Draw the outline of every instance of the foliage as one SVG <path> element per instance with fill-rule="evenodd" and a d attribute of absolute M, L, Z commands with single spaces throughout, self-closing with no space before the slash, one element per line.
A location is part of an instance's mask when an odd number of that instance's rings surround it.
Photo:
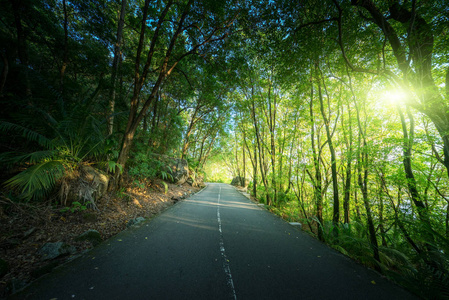
<path fill-rule="evenodd" d="M 76 212 L 80 212 L 86 210 L 87 208 L 86 206 L 81 204 L 80 202 L 74 201 L 76 202 L 72 202 L 72 206 L 70 207 L 65 207 L 61 209 L 60 210 L 61 213 L 64 213 L 70 211 L 72 213 Z"/>
<path fill-rule="evenodd" d="M 72 114 L 63 114 L 62 118 L 58 120 L 47 112 L 37 108 L 30 108 L 32 113 L 41 118 L 45 118 L 48 122 L 45 127 L 32 130 L 33 124 L 20 125 L 23 121 L 24 115 L 17 115 L 14 123 L 0 120 L 0 130 L 18 138 L 23 139 L 25 143 L 36 143 L 33 147 L 28 148 L 29 153 L 11 152 L 5 152 L 0 155 L 0 162 L 8 167 L 20 164 L 26 168 L 5 182 L 7 187 L 17 190 L 23 199 L 28 201 L 32 199 L 42 199 L 50 193 L 59 179 L 75 170 L 84 162 L 92 158 L 99 157 L 104 139 L 99 131 L 99 123 L 86 111 L 89 105 L 80 102 Z"/>
<path fill-rule="evenodd" d="M 206 174 L 206 181 L 227 182 L 237 176 L 250 178 L 250 192 L 274 212 L 289 220 L 300 220 L 316 236 L 341 252 L 377 269 L 424 297 L 447 297 L 448 276 L 449 200 L 449 98 L 447 60 L 449 23 L 445 1 L 195 1 L 127 1 L 124 6 L 108 1 L 79 2 L 29 0 L 4 2 L 0 15 L 0 163 L 7 171 L 1 178 L 5 189 L 14 191 L 24 201 L 49 199 L 56 184 L 77 171 L 81 164 L 93 164 L 119 177 L 127 173 L 133 180 L 172 179 L 167 166 L 160 157 L 181 157 L 188 160 L 193 179 Z M 117 194 L 127 202 L 131 198 L 118 186 Z M 119 22 L 121 9 L 125 19 Z"/>
<path fill-rule="evenodd" d="M 160 160 L 157 156 L 149 155 L 139 152 L 130 160 L 128 167 L 129 167 L 128 173 L 131 177 L 136 178 L 141 180 L 148 179 L 153 180 L 151 179 L 160 178 L 164 180 L 174 180 L 170 172 L 169 167 L 164 161 Z"/>
<path fill-rule="evenodd" d="M 167 194 L 168 190 L 168 186 L 166 182 L 162 181 L 162 182 L 164 186 L 164 193 Z"/>

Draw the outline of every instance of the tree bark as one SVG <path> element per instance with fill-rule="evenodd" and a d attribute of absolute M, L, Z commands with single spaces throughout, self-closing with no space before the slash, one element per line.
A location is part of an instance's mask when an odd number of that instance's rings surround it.
<path fill-rule="evenodd" d="M 343 111 L 342 112 L 342 125 L 344 136 L 346 147 L 347 148 L 346 169 L 344 188 L 344 198 L 343 202 L 344 214 L 344 223 L 349 225 L 350 219 L 350 202 L 351 188 L 352 170 L 353 140 L 352 125 L 351 114 L 351 110 L 348 102 L 347 106 L 348 112 L 348 127 L 349 129 L 347 134 L 345 127 L 343 115 Z M 349 138 L 346 136 L 349 135 Z M 342 109 L 343 110 L 343 106 Z"/>
<path fill-rule="evenodd" d="M 374 225 L 371 209 L 371 205 L 369 201 L 368 188 L 368 152 L 366 138 L 366 124 L 364 128 L 362 127 L 359 108 L 357 103 L 354 98 L 354 104 L 356 109 L 357 115 L 357 120 L 359 131 L 359 138 L 358 136 L 360 150 L 358 152 L 358 162 L 357 166 L 358 170 L 358 183 L 360 190 L 361 190 L 366 213 L 370 244 L 373 251 L 373 256 L 376 261 L 380 262 L 379 248 Z M 376 270 L 380 271 L 380 267 L 376 266 Z"/>
<path fill-rule="evenodd" d="M 241 178 L 241 185 L 242 187 L 246 187 L 246 160 L 245 151 L 245 147 L 242 147 L 242 151 L 243 165 L 243 178 Z M 244 131 L 243 132 L 243 137 L 244 141 L 246 139 L 246 135 Z"/>
<path fill-rule="evenodd" d="M 271 198 L 268 189 L 268 183 L 265 172 L 263 164 L 264 160 L 262 157 L 263 156 L 262 151 L 263 151 L 262 146 L 261 136 L 258 123 L 256 117 L 256 110 L 253 90 L 252 88 L 251 99 L 251 115 L 256 135 L 257 146 L 258 150 L 259 158 L 259 166 L 261 173 L 262 181 L 265 189 L 266 195 L 266 203 L 267 205 L 271 205 Z"/>
<path fill-rule="evenodd" d="M 278 200 L 276 180 L 276 149 L 275 138 L 276 116 L 276 95 L 273 90 L 274 95 L 273 96 L 273 103 L 271 103 L 271 95 L 269 94 L 268 98 L 269 108 L 269 116 L 268 121 L 269 119 L 270 142 L 270 146 L 271 150 L 270 152 L 272 172 L 272 187 L 274 191 L 273 194 L 273 199 L 274 205 L 277 205 Z M 271 85 L 270 87 L 270 93 L 271 91 Z"/>
<path fill-rule="evenodd" d="M 126 4 L 127 4 L 126 0 L 122 0 L 120 13 L 118 25 L 117 29 L 116 42 L 114 45 L 114 55 L 112 68 L 111 79 L 111 87 L 109 97 L 109 114 L 107 119 L 108 123 L 108 135 L 112 135 L 113 131 L 114 121 L 115 103 L 116 99 L 116 89 L 117 75 L 119 63 L 121 59 L 121 46 L 123 34 L 124 21 L 126 9 Z"/>
<path fill-rule="evenodd" d="M 407 185 L 413 202 L 417 208 L 418 214 L 421 220 L 428 224 L 427 208 L 422 199 L 417 187 L 417 183 L 413 173 L 412 166 L 411 158 L 412 154 L 412 148 L 414 141 L 414 125 L 413 116 L 409 113 L 408 115 L 410 119 L 410 133 L 408 134 L 407 130 L 407 126 L 404 115 L 398 104 L 397 109 L 400 116 L 404 139 L 403 144 L 403 164 L 406 177 L 407 181 Z"/>
<path fill-rule="evenodd" d="M 323 213 L 322 185 L 320 165 L 320 158 L 317 154 L 315 143 L 315 127 L 313 109 L 313 96 L 314 92 L 312 83 L 311 89 L 309 109 L 311 126 L 311 143 L 313 156 L 313 160 L 315 172 L 315 177 L 313 181 L 314 183 L 314 190 L 316 206 L 316 215 L 318 222 L 317 226 L 318 236 L 319 240 L 324 241 L 324 237 L 323 226 L 324 226 L 322 213 Z"/>
<path fill-rule="evenodd" d="M 63 0 L 63 9 L 64 21 L 63 25 L 64 31 L 64 39 L 63 54 L 63 58 L 62 65 L 60 71 L 60 87 L 61 91 L 63 91 L 64 77 L 66 69 L 68 65 L 68 18 L 67 5 L 66 0 Z"/>
<path fill-rule="evenodd" d="M 141 29 L 135 64 L 135 76 L 133 94 L 131 102 L 130 112 L 126 129 L 124 135 L 121 150 L 117 162 L 120 165 L 125 166 L 131 148 L 135 133 L 139 124 L 142 120 L 151 105 L 162 82 L 171 72 L 179 60 L 168 69 L 169 60 L 171 56 L 175 43 L 182 31 L 183 25 L 193 1 L 191 0 L 187 3 L 181 16 L 176 30 L 171 38 L 163 60 L 159 69 L 159 74 L 150 94 L 140 110 L 139 109 L 140 104 L 139 97 L 151 64 L 155 49 L 155 46 L 159 39 L 159 33 L 166 16 L 173 3 L 172 1 L 168 1 L 165 8 L 159 17 L 157 26 L 151 41 L 150 49 L 147 56 L 147 60 L 141 75 L 140 72 L 140 62 L 143 46 L 145 33 L 147 16 L 148 12 L 149 0 L 146 0 L 143 12 L 143 16 L 141 24 Z M 192 50 L 187 53 L 193 53 Z"/>
<path fill-rule="evenodd" d="M 17 38 L 17 49 L 20 62 L 26 69 L 23 76 L 24 76 L 25 80 L 24 79 L 25 85 L 25 96 L 29 98 L 32 96 L 32 93 L 29 80 L 28 71 L 28 63 L 29 63 L 27 46 L 26 39 L 26 34 L 23 28 L 22 23 L 22 16 L 20 12 L 22 11 L 21 5 L 23 5 L 21 1 L 11 0 L 10 1 L 13 9 L 15 26 L 16 26 Z"/>
<path fill-rule="evenodd" d="M 326 131 L 327 138 L 327 142 L 331 156 L 331 168 L 333 188 L 333 218 L 332 220 L 334 225 L 338 225 L 340 217 L 339 198 L 338 180 L 337 173 L 336 158 L 335 151 L 332 140 L 332 136 L 330 126 L 330 122 L 324 110 L 323 97 L 322 95 L 321 82 L 322 81 L 318 80 L 318 91 L 320 104 L 320 108 L 321 114 L 323 118 Z"/>

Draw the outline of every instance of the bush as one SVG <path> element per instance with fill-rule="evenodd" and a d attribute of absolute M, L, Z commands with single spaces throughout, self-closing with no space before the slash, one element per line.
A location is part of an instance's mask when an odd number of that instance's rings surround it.
<path fill-rule="evenodd" d="M 171 175 L 169 172 L 169 167 L 163 162 L 143 153 L 144 152 L 138 152 L 133 158 L 129 160 L 129 168 L 128 173 L 132 178 L 136 178 L 140 180 L 149 179 L 151 180 L 156 178 L 160 178 L 164 180 L 171 179 Z"/>

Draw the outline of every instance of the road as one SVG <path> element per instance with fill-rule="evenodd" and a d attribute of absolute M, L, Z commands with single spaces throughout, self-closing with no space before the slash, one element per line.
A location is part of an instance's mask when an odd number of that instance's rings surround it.
<path fill-rule="evenodd" d="M 206 189 L 175 205 L 157 217 L 145 223 L 140 227 L 127 230 L 101 244 L 83 256 L 59 268 L 36 281 L 25 290 L 10 299 L 377 299 L 416 299 L 412 295 L 383 278 L 375 272 L 360 265 L 330 248 L 248 200 L 231 186 L 224 184 L 209 184 Z"/>

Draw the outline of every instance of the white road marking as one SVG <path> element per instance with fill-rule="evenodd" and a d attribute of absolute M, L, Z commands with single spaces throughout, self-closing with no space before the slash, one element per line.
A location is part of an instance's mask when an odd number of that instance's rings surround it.
<path fill-rule="evenodd" d="M 220 248 L 220 252 L 223 259 L 223 268 L 227 278 L 227 283 L 230 288 L 231 288 L 232 298 L 236 300 L 237 298 L 231 273 L 229 261 L 227 258 L 225 251 L 223 235 L 222 231 L 222 227 L 220 213 L 220 203 L 221 187 L 220 187 L 218 195 L 217 216 L 219 232 L 220 232 L 220 239 L 219 244 Z"/>

